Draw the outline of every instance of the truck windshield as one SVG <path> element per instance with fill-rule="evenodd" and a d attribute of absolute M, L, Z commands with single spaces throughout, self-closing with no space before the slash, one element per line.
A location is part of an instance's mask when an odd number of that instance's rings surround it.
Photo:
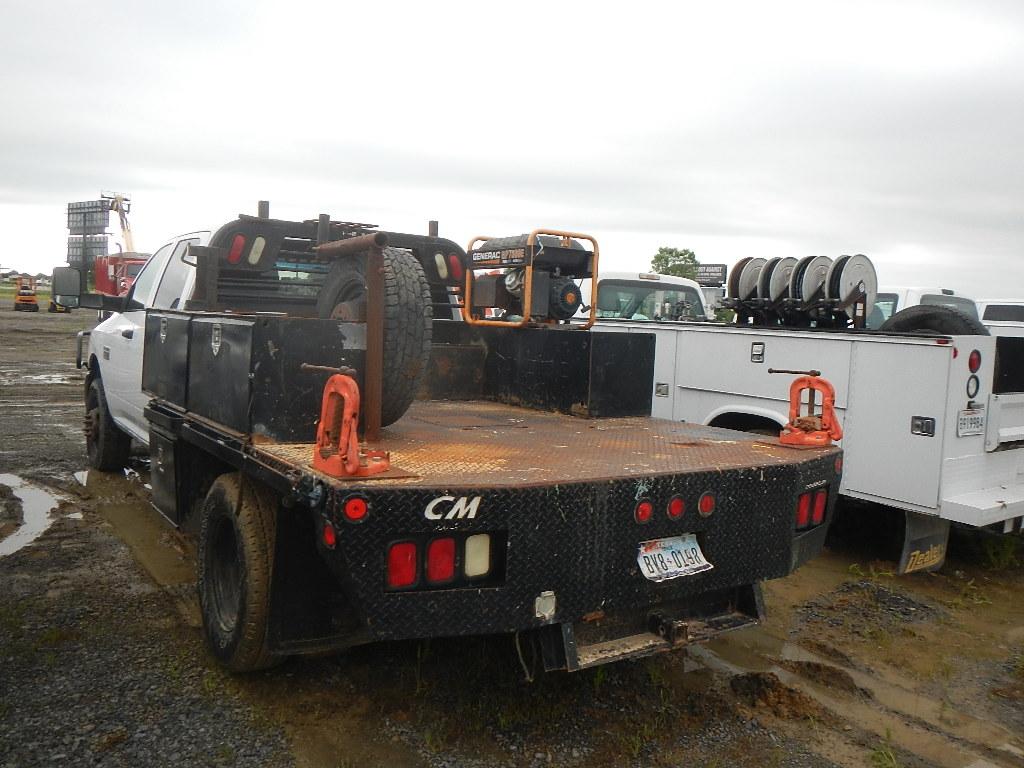
<path fill-rule="evenodd" d="M 704 320 L 702 303 L 698 292 L 690 286 L 666 285 L 644 281 L 603 280 L 599 282 L 596 314 L 598 318 L 613 318 L 639 320 Z"/>

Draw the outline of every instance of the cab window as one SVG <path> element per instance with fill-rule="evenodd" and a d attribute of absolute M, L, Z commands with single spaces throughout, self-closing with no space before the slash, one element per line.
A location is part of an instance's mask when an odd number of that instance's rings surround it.
<path fill-rule="evenodd" d="M 701 297 L 692 286 L 666 285 L 655 282 L 637 281 L 604 280 L 599 283 L 596 316 L 604 319 L 613 318 L 639 320 L 703 320 Z"/>
<path fill-rule="evenodd" d="M 153 307 L 160 309 L 173 309 L 178 308 L 182 292 L 192 266 L 182 260 L 188 245 L 199 243 L 199 238 L 191 238 L 178 242 L 173 251 L 153 302 Z"/>
<path fill-rule="evenodd" d="M 144 307 L 160 274 L 161 274 L 172 249 L 173 242 L 162 247 L 148 260 L 132 286 L 131 295 L 128 305 L 128 309 L 140 309 Z"/>

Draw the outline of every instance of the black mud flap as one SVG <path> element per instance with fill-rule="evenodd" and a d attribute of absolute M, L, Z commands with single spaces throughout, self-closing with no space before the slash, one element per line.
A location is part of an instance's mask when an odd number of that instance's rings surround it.
<path fill-rule="evenodd" d="M 948 543 L 950 522 L 936 516 L 905 511 L 905 529 L 904 542 L 899 565 L 898 573 L 903 574 L 920 571 L 936 571 L 944 564 Z"/>

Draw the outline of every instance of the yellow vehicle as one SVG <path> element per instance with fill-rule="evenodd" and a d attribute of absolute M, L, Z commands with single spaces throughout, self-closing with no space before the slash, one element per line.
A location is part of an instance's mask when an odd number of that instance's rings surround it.
<path fill-rule="evenodd" d="M 15 280 L 16 287 L 14 309 L 16 311 L 24 311 L 39 312 L 39 307 L 36 295 L 36 286 L 35 279 L 30 277 L 17 277 Z"/>

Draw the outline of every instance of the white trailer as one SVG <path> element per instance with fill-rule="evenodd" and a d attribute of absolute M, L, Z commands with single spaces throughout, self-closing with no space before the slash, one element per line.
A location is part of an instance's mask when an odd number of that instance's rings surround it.
<path fill-rule="evenodd" d="M 902 571 L 938 568 L 944 560 L 950 522 L 1020 533 L 1024 511 L 1024 437 L 1024 361 L 1024 339 L 1000 339 L 985 335 L 946 335 L 849 330 L 772 328 L 699 322 L 661 322 L 605 317 L 598 324 L 606 332 L 655 334 L 656 352 L 652 415 L 671 420 L 774 434 L 788 421 L 790 377 L 770 374 L 770 369 L 817 370 L 836 387 L 835 410 L 842 425 L 845 462 L 841 491 L 846 497 L 874 502 L 907 512 Z M 597 306 L 609 305 L 601 281 Z M 616 293 L 626 293 L 623 276 L 616 276 Z M 631 281 L 637 289 L 652 283 L 637 276 Z M 679 280 L 661 275 L 662 284 Z"/>

